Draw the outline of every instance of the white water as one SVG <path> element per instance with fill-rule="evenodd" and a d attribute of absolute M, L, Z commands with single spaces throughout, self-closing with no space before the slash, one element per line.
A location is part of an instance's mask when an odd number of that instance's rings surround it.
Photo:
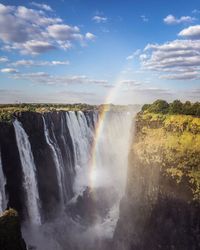
<path fill-rule="evenodd" d="M 33 155 L 31 149 L 31 147 L 28 136 L 23 128 L 21 123 L 16 119 L 13 123 L 15 131 L 18 148 L 19 151 L 23 174 L 23 185 L 26 197 L 26 204 L 28 216 L 29 221 L 30 220 L 31 224 L 41 224 L 40 212 L 39 205 L 39 196 L 36 177 L 36 167 L 34 161 Z"/>
<path fill-rule="evenodd" d="M 75 160 L 75 168 L 76 174 L 74 186 L 74 191 L 76 195 L 80 194 L 84 190 L 87 185 L 88 187 L 89 177 L 89 172 L 88 174 L 89 168 L 89 163 L 91 155 L 90 154 L 92 143 L 94 135 L 94 129 L 91 124 L 88 126 L 86 118 L 83 112 L 78 110 L 77 115 L 73 111 L 66 113 L 67 124 L 69 129 L 71 138 L 72 138 Z"/>
<path fill-rule="evenodd" d="M 56 168 L 57 178 L 59 189 L 60 196 L 61 200 L 61 204 L 64 204 L 65 196 L 64 187 L 63 183 L 64 185 L 63 169 L 63 165 L 61 163 L 61 156 L 59 155 L 60 151 L 60 150 L 56 144 L 53 141 L 50 136 L 50 134 L 46 124 L 45 118 L 43 117 L 44 128 L 44 132 L 46 141 L 50 148 L 52 152 L 53 156 L 54 163 Z M 55 135 L 54 138 L 55 140 Z"/>
<path fill-rule="evenodd" d="M 95 129 L 93 123 L 97 124 L 99 115 L 95 112 L 88 114 L 80 112 L 65 112 L 66 120 L 61 116 L 61 131 L 54 131 L 54 119 L 44 121 L 48 117 L 43 117 L 45 140 L 50 149 L 52 154 L 57 175 L 57 180 L 62 200 L 60 205 L 64 208 L 61 213 L 56 214 L 56 219 L 46 222 L 30 233 L 27 227 L 23 229 L 25 239 L 31 244 L 37 246 L 37 250 L 51 250 L 60 249 L 58 250 L 74 249 L 81 250 L 85 249 L 92 250 L 96 247 L 96 242 L 104 244 L 106 239 L 111 239 L 119 216 L 119 206 L 120 200 L 124 193 L 125 189 L 128 160 L 129 144 L 130 139 L 132 139 L 131 130 L 133 115 L 127 112 L 107 112 L 101 133 L 98 138 L 95 154 L 96 158 L 95 166 L 90 166 L 91 160 L 91 149 L 95 134 Z M 83 194 L 86 187 L 91 187 L 95 198 L 94 205 L 97 212 L 97 220 L 86 226 L 79 214 L 75 219 L 68 214 L 64 213 L 67 204 L 72 205 L 76 204 L 78 196 Z M 71 149 L 68 153 L 72 154 L 75 161 L 74 167 L 76 172 L 73 186 L 74 192 L 74 196 L 70 203 L 65 203 L 65 186 L 68 179 L 65 174 L 63 161 L 58 138 L 59 135 L 66 151 Z M 65 129 L 66 124 L 71 138 L 68 143 L 68 136 Z M 98 250 L 104 250 L 104 247 L 98 246 Z M 69 146 L 72 140 L 73 150 Z M 101 209 L 105 209 L 105 213 L 101 214 Z M 91 173 L 92 175 L 92 184 L 91 181 Z M 83 210 L 85 205 L 83 203 Z M 69 167 L 71 168 L 71 162 Z"/>
<path fill-rule="evenodd" d="M 3 171 L 2 161 L 1 156 L 1 151 L 0 154 L 0 213 L 1 213 L 6 209 L 7 205 L 6 193 L 5 191 L 6 179 L 4 174 Z"/>
<path fill-rule="evenodd" d="M 92 166 L 92 189 L 97 190 L 96 195 L 96 199 L 102 199 L 102 203 L 108 206 L 109 211 L 106 217 L 101 219 L 101 223 L 97 225 L 98 229 L 102 231 L 107 238 L 112 238 L 113 234 L 119 215 L 119 204 L 122 197 L 124 195 L 126 183 L 128 160 L 128 156 L 130 144 L 130 140 L 132 139 L 131 130 L 133 118 L 133 114 L 128 112 L 113 112 L 111 111 L 106 113 L 105 118 L 103 122 L 103 126 L 97 142 L 95 153 L 95 166 Z M 98 189 L 102 190 L 99 196 Z"/>

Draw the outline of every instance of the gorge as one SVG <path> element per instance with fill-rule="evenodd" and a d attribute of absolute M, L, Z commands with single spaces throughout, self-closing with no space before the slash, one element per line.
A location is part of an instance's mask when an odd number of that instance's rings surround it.
<path fill-rule="evenodd" d="M 29 249 L 92 250 L 146 250 L 169 249 L 192 250 L 200 249 L 200 178 L 200 119 L 197 115 L 173 113 L 166 111 L 166 103 L 158 101 L 155 105 L 162 104 L 162 109 L 157 111 L 153 110 L 152 106 L 143 107 L 141 111 L 128 107 L 124 109 L 100 111 L 96 109 L 80 111 L 19 112 L 14 114 L 14 119 L 4 122 L 0 122 L 0 147 L 1 151 L 0 166 L 0 208 L 2 212 L 7 207 L 11 207 L 17 210 L 22 224 L 22 233 Z"/>
<path fill-rule="evenodd" d="M 93 249 L 95 243 L 98 248 L 103 250 L 112 238 L 119 212 L 119 202 L 125 192 L 127 164 L 132 120 L 135 110 L 127 110 L 125 111 L 108 111 L 100 113 L 96 110 L 88 111 L 58 111 L 41 113 L 35 112 L 22 112 L 14 114 L 14 119 L 10 122 L 1 122 L 0 127 L 1 171 L 0 208 L 2 212 L 6 207 L 11 207 L 17 210 L 22 222 L 22 231 L 27 245 L 39 249 Z"/>

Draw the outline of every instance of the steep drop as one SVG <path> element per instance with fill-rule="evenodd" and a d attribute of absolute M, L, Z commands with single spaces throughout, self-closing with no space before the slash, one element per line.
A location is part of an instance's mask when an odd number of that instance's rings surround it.
<path fill-rule="evenodd" d="M 13 123 L 15 130 L 17 143 L 21 161 L 23 173 L 23 181 L 24 191 L 26 195 L 26 204 L 23 204 L 26 206 L 28 215 L 28 219 L 30 219 L 30 222 L 34 224 L 40 224 L 41 220 L 39 208 L 39 196 L 37 184 L 36 173 L 36 167 L 34 161 L 30 143 L 27 135 L 20 122 L 16 119 Z"/>

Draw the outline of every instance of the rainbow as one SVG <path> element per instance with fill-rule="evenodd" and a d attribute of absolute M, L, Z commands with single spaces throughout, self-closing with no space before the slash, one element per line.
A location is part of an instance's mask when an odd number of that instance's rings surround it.
<path fill-rule="evenodd" d="M 121 86 L 121 81 L 118 81 L 114 88 L 112 88 L 108 95 L 106 99 L 105 104 L 107 104 L 109 105 L 103 105 L 103 109 L 101 111 L 99 115 L 97 124 L 95 130 L 94 138 L 92 147 L 91 148 L 91 152 L 90 169 L 89 174 L 90 188 L 94 189 L 93 188 L 95 185 L 95 181 L 97 177 L 96 174 L 96 156 L 98 144 L 103 130 L 106 119 L 107 113 L 110 109 L 110 105 L 109 104 L 112 103 L 118 92 Z"/>

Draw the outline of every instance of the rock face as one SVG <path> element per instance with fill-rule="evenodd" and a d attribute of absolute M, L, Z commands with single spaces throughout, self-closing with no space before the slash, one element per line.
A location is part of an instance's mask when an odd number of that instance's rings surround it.
<path fill-rule="evenodd" d="M 8 209 L 10 210 L 5 211 L 1 217 L 0 215 L 0 249 L 3 250 L 27 250 L 26 245 L 23 239 L 21 234 L 20 223 L 18 215 L 16 211 L 12 209 Z"/>
<path fill-rule="evenodd" d="M 113 249 L 118 250 L 155 250 L 160 249 L 193 250 L 200 249 L 200 178 L 200 119 L 187 116 L 182 116 L 143 114 L 138 114 L 136 121 L 136 128 L 135 136 L 129 156 L 129 168 L 126 195 L 121 201 L 120 212 L 120 217 L 115 232 Z"/>

